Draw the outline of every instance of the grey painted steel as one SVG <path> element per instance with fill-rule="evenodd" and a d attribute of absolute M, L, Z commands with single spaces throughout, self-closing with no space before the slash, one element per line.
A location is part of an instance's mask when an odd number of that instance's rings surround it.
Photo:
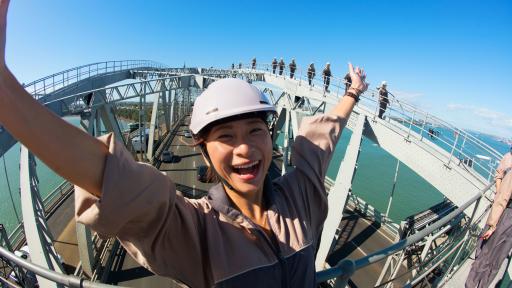
<path fill-rule="evenodd" d="M 83 272 L 90 277 L 93 275 L 94 269 L 94 263 L 95 259 L 94 257 L 92 235 L 91 230 L 82 223 L 76 222 L 76 226 L 77 240 L 79 251 L 79 255 Z"/>
<path fill-rule="evenodd" d="M 346 282 L 355 271 L 371 264 L 379 261 L 407 247 L 420 241 L 433 232 L 441 228 L 453 219 L 463 212 L 477 201 L 482 198 L 484 194 L 495 184 L 492 182 L 462 205 L 440 220 L 421 231 L 382 250 L 370 254 L 362 258 L 354 260 L 350 259 L 345 259 L 341 261 L 333 267 L 319 272 L 317 272 L 317 282 L 320 283 L 335 278 L 339 278 L 340 287 L 346 287 Z"/>
<path fill-rule="evenodd" d="M 170 95 L 170 91 L 162 91 L 161 94 L 162 104 L 164 108 L 163 110 L 164 122 L 166 129 L 166 131 L 170 131 L 172 123 L 170 121 L 170 109 L 171 111 L 170 102 L 171 104 Z"/>
<path fill-rule="evenodd" d="M 287 108 L 286 110 L 281 110 L 286 113 L 285 117 L 284 130 L 283 154 L 282 160 L 282 165 L 281 172 L 283 176 L 289 169 L 289 165 L 290 141 L 290 132 L 289 134 L 290 126 L 290 112 Z"/>
<path fill-rule="evenodd" d="M 175 111 L 177 103 L 176 98 L 176 92 L 175 90 L 171 90 L 170 92 L 169 90 L 169 101 L 171 106 L 170 107 L 170 120 L 169 124 L 172 128 L 172 125 L 175 121 Z"/>
<path fill-rule="evenodd" d="M 155 125 L 157 125 L 157 121 L 158 109 L 159 104 L 162 93 L 158 93 L 154 99 L 152 107 L 151 117 L 149 131 L 149 135 L 148 140 L 149 140 L 147 152 L 147 159 L 152 159 L 153 157 L 153 151 L 155 131 Z"/>
<path fill-rule="evenodd" d="M 26 147 L 22 145 L 20 159 L 20 185 L 22 213 L 24 221 L 24 228 L 25 234 L 30 251 L 30 255 L 32 262 L 60 273 L 64 271 L 58 258 L 57 253 L 53 245 L 53 238 L 46 222 L 42 200 L 39 193 L 38 186 L 38 181 L 35 169 L 35 160 Z M 58 287 L 55 283 L 38 276 L 37 278 L 41 287 Z"/>
<path fill-rule="evenodd" d="M 102 288 L 122 287 L 120 286 L 115 286 L 92 282 L 87 280 L 72 276 L 67 275 L 50 270 L 43 266 L 33 263 L 21 258 L 16 256 L 3 247 L 0 247 L 0 255 L 5 258 L 19 266 L 23 268 L 33 272 L 38 275 L 38 279 L 44 278 L 47 281 L 43 282 L 39 281 L 40 287 L 52 287 L 50 286 L 43 286 L 43 283 L 49 282 L 50 283 L 55 283 L 61 284 L 67 287 Z"/>
<path fill-rule="evenodd" d="M 337 174 L 334 185 L 330 190 L 328 197 L 328 205 L 329 209 L 321 237 L 321 241 L 317 253 L 315 265 L 317 270 L 321 270 L 325 268 L 324 263 L 333 245 L 332 244 L 335 239 L 335 235 L 343 216 L 343 209 L 346 205 L 347 199 L 352 185 L 353 177 L 357 168 L 357 161 L 359 156 L 364 126 L 366 119 L 365 115 L 358 115 L 354 114 L 350 117 L 357 117 L 357 123 L 349 141 L 345 154 Z"/>
<path fill-rule="evenodd" d="M 51 102 L 45 102 L 45 105 L 64 101 L 71 103 L 67 115 L 79 113 L 93 107 L 88 107 L 85 105 L 84 98 L 87 94 L 100 91 L 104 91 L 106 96 L 106 103 L 112 103 L 137 98 L 165 91 L 181 89 L 189 87 L 193 75 L 185 75 L 183 76 L 175 76 L 148 80 L 144 80 L 137 82 L 106 87 L 74 94 L 69 94 L 59 99 L 52 100 Z"/>
<path fill-rule="evenodd" d="M 399 172 L 400 162 L 401 164 L 400 160 L 397 160 L 397 164 L 396 167 L 395 172 L 392 189 L 390 195 L 388 202 L 387 208 L 385 213 L 386 217 L 388 217 L 392 202 L 396 186 L 396 184 Z"/>
<path fill-rule="evenodd" d="M 116 117 L 115 118 L 116 113 L 114 103 L 107 103 L 105 98 L 104 91 L 100 91 L 96 94 L 99 94 L 98 97 L 94 97 L 103 103 L 100 107 L 99 112 L 101 116 L 102 123 L 103 123 L 106 130 L 114 133 L 115 137 L 120 141 L 124 141 L 120 127 Z"/>

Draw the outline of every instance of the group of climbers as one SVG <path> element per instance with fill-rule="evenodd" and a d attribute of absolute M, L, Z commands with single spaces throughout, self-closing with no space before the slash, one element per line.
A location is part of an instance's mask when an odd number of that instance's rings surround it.
<path fill-rule="evenodd" d="M 382 81 L 380 86 L 377 88 L 379 95 L 379 109 L 378 116 L 381 120 L 390 102 L 389 99 L 389 93 L 387 89 L 387 81 Z M 324 92 L 328 93 L 330 92 L 329 88 L 332 75 L 329 62 L 327 62 L 322 72 L 323 88 Z M 276 74 L 276 69 L 278 74 L 278 75 L 282 76 L 286 65 L 282 57 L 278 62 L 275 56 L 271 62 L 272 74 Z M 308 67 L 307 71 L 308 85 L 310 86 L 314 86 L 313 80 L 316 75 L 316 70 L 313 62 L 311 62 Z M 294 79 L 297 67 L 296 63 L 295 58 L 293 58 L 288 66 L 290 79 Z M 345 88 L 346 93 L 351 84 L 351 79 L 349 73 L 347 73 L 344 78 Z M 251 69 L 256 70 L 257 66 L 257 61 L 255 56 L 251 61 Z M 242 69 L 242 63 L 240 62 L 237 68 Z M 235 66 L 233 62 L 231 67 L 233 70 Z"/>

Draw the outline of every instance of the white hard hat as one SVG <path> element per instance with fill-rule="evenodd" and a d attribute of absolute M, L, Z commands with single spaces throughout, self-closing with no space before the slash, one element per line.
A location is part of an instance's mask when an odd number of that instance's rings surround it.
<path fill-rule="evenodd" d="M 243 80 L 231 78 L 219 80 L 211 84 L 195 101 L 190 123 L 189 127 L 193 134 L 197 135 L 202 129 L 213 122 L 233 116 L 256 112 L 269 112 L 275 114 L 276 109 L 267 97 L 259 89 Z"/>
<path fill-rule="evenodd" d="M 386 81 L 382 81 L 381 84 L 381 86 L 387 86 L 387 82 Z"/>

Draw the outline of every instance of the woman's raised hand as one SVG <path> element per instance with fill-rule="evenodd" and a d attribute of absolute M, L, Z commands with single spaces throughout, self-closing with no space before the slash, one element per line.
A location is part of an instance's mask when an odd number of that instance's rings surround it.
<path fill-rule="evenodd" d="M 352 83 L 350 87 L 351 88 L 357 91 L 356 95 L 359 95 L 366 91 L 368 87 L 368 83 L 365 82 L 366 78 L 366 74 L 362 68 L 358 67 L 354 69 L 353 65 L 349 62 L 348 66 L 351 79 Z"/>
<path fill-rule="evenodd" d="M 101 191 L 104 167 L 108 149 L 106 145 L 77 128 L 69 124 L 37 102 L 20 84 L 6 66 L 5 54 L 6 40 L 7 12 L 9 4 L 9 0 L 0 0 L 0 121 L 10 134 L 29 149 L 33 153 L 49 166 L 53 170 L 66 179 L 97 196 L 101 196 Z"/>

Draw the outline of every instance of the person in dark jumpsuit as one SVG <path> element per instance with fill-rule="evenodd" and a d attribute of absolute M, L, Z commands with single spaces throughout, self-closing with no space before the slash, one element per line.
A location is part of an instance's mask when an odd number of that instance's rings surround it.
<path fill-rule="evenodd" d="M 383 115 L 385 112 L 389 103 L 388 93 L 387 88 L 387 83 L 386 81 L 382 81 L 381 85 L 378 89 L 379 93 L 379 112 L 378 117 L 381 119 L 383 119 Z"/>
<path fill-rule="evenodd" d="M 294 77 L 294 76 L 296 69 L 297 65 L 296 67 L 295 59 L 293 57 L 290 64 L 289 63 L 290 74 L 290 78 L 293 79 Z"/>
<path fill-rule="evenodd" d="M 252 68 L 253 70 L 256 69 L 256 58 L 253 58 L 252 61 Z"/>
<path fill-rule="evenodd" d="M 330 83 L 330 79 L 332 75 L 331 72 L 330 68 L 330 64 L 331 63 L 327 62 L 325 68 L 324 68 L 322 73 L 323 77 L 324 87 L 324 92 L 329 92 L 328 88 L 329 88 Z"/>
<path fill-rule="evenodd" d="M 242 69 L 242 62 L 239 62 L 238 67 L 238 69 Z"/>
<path fill-rule="evenodd" d="M 312 81 L 316 74 L 316 70 L 315 69 L 313 61 L 309 66 L 308 69 L 307 73 L 308 77 L 308 82 L 311 87 L 312 85 Z"/>
<path fill-rule="evenodd" d="M 272 74 L 275 74 L 278 63 L 275 57 L 274 56 L 272 63 Z"/>
<path fill-rule="evenodd" d="M 352 82 L 351 78 L 349 73 L 347 73 L 344 78 L 345 82 L 345 93 L 347 93 L 348 89 L 349 89 Z"/>
<path fill-rule="evenodd" d="M 285 65 L 283 58 L 281 58 L 279 62 L 279 75 L 282 75 L 283 73 L 283 72 Z"/>

